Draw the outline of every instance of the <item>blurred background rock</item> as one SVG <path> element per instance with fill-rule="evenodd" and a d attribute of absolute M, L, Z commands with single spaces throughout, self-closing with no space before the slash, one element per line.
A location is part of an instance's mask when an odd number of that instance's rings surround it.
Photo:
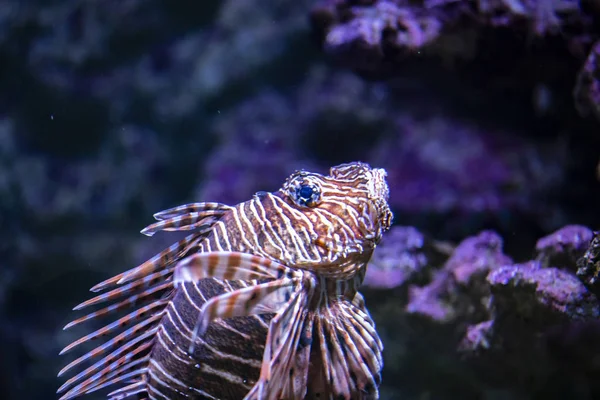
<path fill-rule="evenodd" d="M 386 344 L 382 399 L 591 399 L 598 395 L 598 340 L 597 301 L 589 282 L 577 280 L 575 263 L 584 253 L 599 223 L 600 185 L 596 172 L 599 159 L 600 48 L 597 44 L 599 6 L 596 0 L 452 1 L 235 0 L 194 2 L 174 0 L 61 0 L 8 1 L 0 7 L 0 370 L 0 389 L 4 399 L 54 399 L 60 381 L 54 377 L 71 356 L 57 357 L 61 348 L 90 328 L 64 332 L 60 329 L 75 316 L 71 308 L 87 297 L 88 289 L 99 281 L 134 266 L 174 241 L 176 234 L 145 238 L 138 233 L 158 210 L 190 201 L 242 202 L 258 190 L 275 190 L 293 169 L 303 168 L 325 172 L 332 164 L 360 160 L 388 169 L 396 225 L 367 278 L 366 297 Z M 557 238 L 536 242 L 567 224 L 583 225 Z"/>

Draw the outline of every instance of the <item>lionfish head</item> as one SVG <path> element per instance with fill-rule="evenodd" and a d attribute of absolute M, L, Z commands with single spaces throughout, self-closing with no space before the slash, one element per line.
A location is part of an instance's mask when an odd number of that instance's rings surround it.
<path fill-rule="evenodd" d="M 388 204 L 389 190 L 386 181 L 386 171 L 382 169 L 372 168 L 366 163 L 354 162 L 331 167 L 329 176 L 305 171 L 297 171 L 288 178 L 278 194 L 290 208 L 303 214 L 304 219 L 310 220 L 312 241 L 309 246 L 318 247 L 328 262 L 355 257 L 368 258 L 384 232 L 389 229 L 393 216 Z M 297 227 L 302 230 L 302 224 Z"/>

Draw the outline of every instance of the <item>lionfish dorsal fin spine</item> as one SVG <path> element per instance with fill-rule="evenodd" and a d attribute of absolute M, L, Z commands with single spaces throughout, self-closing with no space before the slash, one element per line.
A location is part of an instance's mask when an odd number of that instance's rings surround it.
<path fill-rule="evenodd" d="M 123 371 L 128 371 L 138 365 L 140 359 L 147 360 L 148 352 L 151 348 L 152 342 L 148 340 L 140 340 L 126 344 L 120 354 L 129 351 L 129 353 L 121 356 L 112 362 L 104 361 L 100 367 L 104 369 L 95 368 L 94 370 L 100 370 L 90 377 L 88 370 L 84 371 L 73 378 L 59 388 L 58 393 L 61 393 L 71 387 L 64 396 L 76 396 L 85 393 L 108 380 L 120 376 Z M 84 378 L 79 384 L 72 386 L 75 383 Z M 134 344 L 139 346 L 134 348 Z M 131 377 L 127 377 L 123 379 L 128 379 Z M 143 339 L 147 339 L 146 335 Z"/>
<path fill-rule="evenodd" d="M 149 303 L 66 346 L 60 353 L 63 354 L 82 344 L 99 337 L 113 334 L 134 321 L 138 321 L 135 325 L 125 330 L 99 346 L 73 361 L 59 372 L 59 377 L 87 360 L 98 359 L 95 363 L 68 380 L 58 389 L 57 393 L 64 393 L 60 400 L 67 400 L 124 381 L 135 380 L 121 391 L 113 391 L 113 399 L 125 398 L 147 388 L 144 381 L 149 363 L 149 356 L 164 310 L 170 299 L 169 291 L 173 289 L 172 275 L 174 263 L 188 253 L 205 237 L 211 232 L 212 227 L 229 207 L 218 203 L 194 203 L 185 207 L 177 207 L 158 214 L 158 219 L 165 218 L 166 222 L 160 227 L 187 229 L 181 221 L 193 225 L 194 232 L 137 267 L 102 282 L 90 289 L 95 292 L 113 288 L 108 292 L 101 294 L 77 306 L 77 310 L 107 302 L 116 302 L 67 324 L 65 330 L 82 322 L 97 318 L 124 309 L 129 305 L 145 302 Z M 169 218 L 180 218 L 177 226 L 168 221 Z M 185 213 L 186 209 L 197 214 L 186 218 Z"/>
<path fill-rule="evenodd" d="M 109 400 L 121 400 L 134 395 L 144 393 L 146 390 L 146 380 L 141 380 L 133 383 L 129 385 L 114 391 L 108 394 Z"/>
<path fill-rule="evenodd" d="M 83 337 L 72 343 L 63 349 L 60 354 L 63 354 L 84 343 L 102 336 L 108 335 L 127 325 L 132 322 L 137 320 L 150 312 L 151 310 L 158 309 L 166 305 L 166 301 L 156 301 L 138 309 L 115 321 Z M 158 319 L 159 312 L 147 318 L 143 321 L 128 329 L 112 340 L 96 349 L 99 350 L 110 347 L 121 340 L 140 332 L 140 331 L 149 321 Z"/>
<path fill-rule="evenodd" d="M 196 212 L 186 215 L 173 217 L 168 219 L 162 220 L 152 224 L 140 231 L 144 235 L 151 236 L 160 231 L 187 231 L 194 230 L 202 226 L 211 225 L 222 217 L 224 211 L 217 211 L 212 210 L 204 212 Z"/>
<path fill-rule="evenodd" d="M 190 235 L 166 249 L 127 273 L 121 277 L 117 283 L 119 285 L 125 284 L 132 281 L 146 277 L 157 271 L 159 271 L 166 267 L 170 266 L 185 254 L 195 244 L 199 242 L 203 237 L 203 233 L 195 233 Z"/>
<path fill-rule="evenodd" d="M 151 286 L 165 279 L 165 278 L 171 271 L 169 268 L 153 273 L 141 279 L 139 279 L 117 288 L 96 296 L 76 306 L 73 310 L 77 311 L 91 306 L 106 302 L 115 300 L 136 291 L 136 290 L 145 289 L 143 293 L 136 293 L 137 296 L 142 296 L 146 294 L 148 289 L 154 288 L 156 286 Z"/>
<path fill-rule="evenodd" d="M 124 332 L 125 335 L 122 334 L 99 347 L 89 352 L 75 360 L 65 367 L 59 373 L 59 377 L 65 373 L 83 362 L 97 357 L 107 353 L 112 348 L 127 340 L 126 336 L 129 336 L 129 340 L 119 347 L 76 376 L 72 378 L 64 384 L 69 384 L 90 375 L 116 359 L 136 345 L 142 342 L 156 332 L 152 326 L 156 325 L 162 315 L 158 314 L 151 318 L 143 321 L 135 326 Z M 142 331 L 146 331 L 136 337 L 135 334 Z"/>
<path fill-rule="evenodd" d="M 92 287 L 89 291 L 98 292 L 119 286 L 137 279 L 146 278 L 154 272 L 163 270 L 167 266 L 175 259 L 177 255 L 184 251 L 197 242 L 203 237 L 210 232 L 210 227 L 202 227 L 204 228 L 189 235 L 180 241 L 174 244 L 140 265 L 106 280 Z"/>
<path fill-rule="evenodd" d="M 143 291 L 142 293 L 133 295 L 118 303 L 106 307 L 94 312 L 90 313 L 67 324 L 63 329 L 65 330 L 91 319 L 102 317 L 112 313 L 120 311 L 145 301 L 151 300 L 158 301 L 163 294 L 164 290 L 172 288 L 172 283 L 170 279 L 165 282 L 153 286 Z"/>
<path fill-rule="evenodd" d="M 224 212 L 229 210 L 233 207 L 220 203 L 214 202 L 201 202 L 197 203 L 190 203 L 186 204 L 163 210 L 154 214 L 153 217 L 157 220 L 163 220 L 170 219 L 175 217 L 184 216 L 188 214 L 205 212 L 212 211 L 219 211 Z"/>

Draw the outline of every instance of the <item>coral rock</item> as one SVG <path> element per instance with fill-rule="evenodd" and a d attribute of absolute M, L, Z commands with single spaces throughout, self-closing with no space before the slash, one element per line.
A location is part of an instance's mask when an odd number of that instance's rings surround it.
<path fill-rule="evenodd" d="M 589 55 L 579 74 L 574 92 L 578 109 L 581 114 L 586 115 L 591 113 L 595 114 L 597 118 L 600 118 L 600 40 L 594 46 Z"/>
<path fill-rule="evenodd" d="M 595 232 L 589 247 L 585 253 L 577 262 L 577 268 L 578 266 L 577 274 L 585 283 L 591 287 L 597 288 L 598 278 L 600 274 L 600 232 Z"/>
<path fill-rule="evenodd" d="M 395 226 L 385 236 L 380 246 L 378 246 L 368 267 L 367 274 L 365 278 L 364 285 L 371 288 L 386 289 L 397 287 L 416 280 L 424 275 L 424 270 L 427 266 L 438 265 L 445 259 L 451 250 L 450 246 L 430 240 L 413 227 Z"/>
<path fill-rule="evenodd" d="M 573 270 L 577 259 L 581 257 L 589 245 L 593 235 L 592 231 L 587 227 L 579 225 L 568 225 L 547 236 L 539 239 L 536 245 L 536 250 L 538 253 L 538 259 L 546 266 L 558 267 Z"/>
<path fill-rule="evenodd" d="M 576 277 L 569 273 L 555 268 L 544 268 L 538 263 L 533 261 L 528 263 L 502 267 L 492 272 L 487 279 L 490 284 L 494 299 L 493 303 L 498 312 L 507 312 L 546 323 L 556 319 L 547 317 L 548 313 L 560 315 L 570 319 L 591 318 L 597 318 L 600 314 L 596 298 L 586 289 Z"/>

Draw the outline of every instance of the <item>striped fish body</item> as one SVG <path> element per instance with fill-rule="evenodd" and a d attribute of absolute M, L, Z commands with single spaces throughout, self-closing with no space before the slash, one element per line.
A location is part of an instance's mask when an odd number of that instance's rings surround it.
<path fill-rule="evenodd" d="M 358 290 L 374 247 L 391 222 L 384 171 L 372 169 L 367 164 L 351 163 L 332 168 L 328 176 L 301 171 L 292 175 L 278 192 L 272 193 L 259 192 L 250 200 L 232 207 L 216 203 L 195 203 L 156 213 L 157 222 L 141 232 L 150 235 L 160 230 L 195 230 L 192 234 L 138 267 L 110 279 L 94 287 L 93 291 L 113 289 L 76 307 L 81 308 L 105 301 L 114 301 L 112 305 L 72 322 L 69 326 L 124 308 L 135 295 L 135 304 L 148 303 L 134 312 L 69 346 L 65 350 L 101 335 L 114 334 L 113 338 L 69 365 L 60 374 L 85 361 L 96 359 L 94 364 L 71 379 L 58 391 L 67 391 L 62 399 L 72 398 L 117 383 L 126 385 L 109 394 L 109 398 L 206 399 L 287 399 L 317 398 L 376 399 L 380 378 L 382 346 Z M 118 335 L 116 329 L 128 324 L 134 325 Z"/>
<path fill-rule="evenodd" d="M 196 339 L 196 345 L 191 353 L 189 351 L 193 329 L 198 319 L 199 308 L 208 298 L 243 287 L 240 282 L 230 282 L 213 279 L 207 279 L 197 284 L 186 284 L 177 291 L 165 313 L 152 350 L 146 378 L 148 389 L 155 398 L 180 399 L 242 399 L 258 379 L 269 318 L 265 316 L 233 318 L 212 323 L 203 337 Z"/>

